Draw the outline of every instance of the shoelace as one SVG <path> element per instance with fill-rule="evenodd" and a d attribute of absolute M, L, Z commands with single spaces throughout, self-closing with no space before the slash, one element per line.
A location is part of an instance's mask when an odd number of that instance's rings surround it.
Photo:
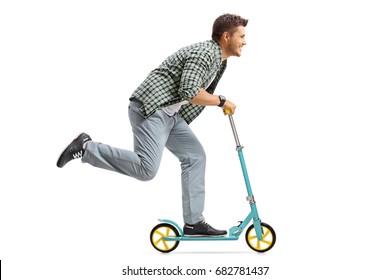
<path fill-rule="evenodd" d="M 211 226 L 207 223 L 208 222 L 203 221 L 200 223 L 203 224 L 209 227 Z"/>
<path fill-rule="evenodd" d="M 210 226 L 207 222 L 203 221 L 199 222 L 199 224 L 205 224 L 206 226 Z M 185 226 L 193 228 L 194 225 L 186 224 Z"/>

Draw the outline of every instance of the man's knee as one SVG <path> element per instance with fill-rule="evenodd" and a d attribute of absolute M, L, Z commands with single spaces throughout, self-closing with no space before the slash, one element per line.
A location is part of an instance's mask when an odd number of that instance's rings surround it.
<path fill-rule="evenodd" d="M 206 161 L 206 155 L 204 151 L 203 150 L 195 154 L 189 154 L 184 158 L 182 160 L 182 164 L 190 166 L 201 165 L 205 165 Z"/>
<path fill-rule="evenodd" d="M 139 175 L 137 177 L 138 180 L 143 181 L 149 181 L 155 178 L 156 174 L 157 174 L 158 168 L 156 167 L 153 167 L 149 168 L 143 168 Z"/>

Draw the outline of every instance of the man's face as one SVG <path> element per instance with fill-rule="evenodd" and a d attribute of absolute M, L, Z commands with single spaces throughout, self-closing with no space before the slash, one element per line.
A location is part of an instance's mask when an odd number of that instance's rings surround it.
<path fill-rule="evenodd" d="M 237 27 L 234 33 L 230 34 L 229 35 L 227 42 L 227 47 L 228 55 L 231 56 L 235 56 L 239 57 L 241 56 L 242 48 L 246 44 L 245 37 L 245 27 L 241 26 L 240 26 L 238 27 Z"/>

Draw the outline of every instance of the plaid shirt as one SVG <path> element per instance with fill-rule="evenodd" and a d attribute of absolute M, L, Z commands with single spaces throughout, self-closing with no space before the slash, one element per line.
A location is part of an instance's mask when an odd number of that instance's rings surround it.
<path fill-rule="evenodd" d="M 147 117 L 154 113 L 157 109 L 186 100 L 190 100 L 196 96 L 199 92 L 200 88 L 204 88 L 210 94 L 214 93 L 216 87 L 226 68 L 226 60 L 222 62 L 222 51 L 219 45 L 211 40 L 198 43 L 182 48 L 170 56 L 157 68 L 150 72 L 148 76 L 134 92 L 131 96 L 130 100 L 136 99 L 144 103 L 140 109 L 145 117 Z M 196 105 L 189 103 L 182 106 L 179 113 L 189 125 L 203 110 L 205 106 Z"/>

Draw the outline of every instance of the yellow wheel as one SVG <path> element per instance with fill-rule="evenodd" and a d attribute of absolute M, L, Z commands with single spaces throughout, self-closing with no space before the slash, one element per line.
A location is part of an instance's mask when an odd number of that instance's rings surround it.
<path fill-rule="evenodd" d="M 246 241 L 249 247 L 255 251 L 258 252 L 265 252 L 271 249 L 274 245 L 276 241 L 276 236 L 275 232 L 271 226 L 265 223 L 261 223 L 262 231 L 263 233 L 262 240 L 258 240 L 254 226 L 255 225 L 251 225 L 248 229 L 246 233 Z"/>
<path fill-rule="evenodd" d="M 178 231 L 173 225 L 166 223 L 162 223 L 157 225 L 152 229 L 150 236 L 150 240 L 152 244 L 153 247 L 157 250 L 161 252 L 166 253 L 170 252 L 176 249 L 179 244 L 179 241 L 171 241 L 163 240 L 163 237 L 178 237 L 179 235 Z"/>

